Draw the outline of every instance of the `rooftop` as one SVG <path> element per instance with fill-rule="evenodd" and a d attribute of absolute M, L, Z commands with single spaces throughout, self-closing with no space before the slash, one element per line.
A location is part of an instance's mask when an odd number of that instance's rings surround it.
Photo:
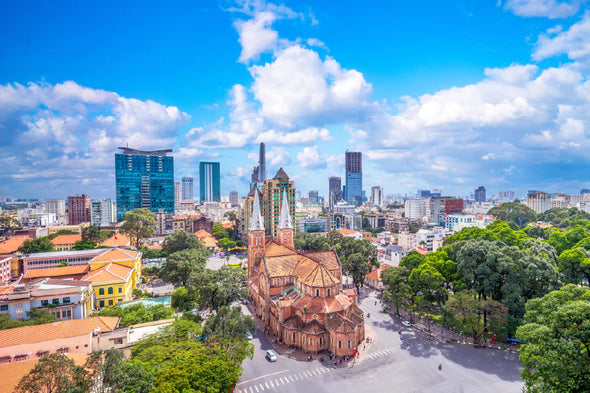
<path fill-rule="evenodd" d="M 111 247 L 121 247 L 130 245 L 130 239 L 128 236 L 119 233 L 112 236 L 100 243 L 100 246 Z"/>
<path fill-rule="evenodd" d="M 100 284 L 101 283 L 118 282 L 127 281 L 133 270 L 133 268 L 128 266 L 118 264 L 110 262 L 108 264 L 90 272 L 82 278 L 82 280 Z"/>
<path fill-rule="evenodd" d="M 51 240 L 52 245 L 66 245 L 73 244 L 77 241 L 81 241 L 82 239 L 81 234 L 71 234 L 67 235 L 60 235 Z"/>
<path fill-rule="evenodd" d="M 118 325 L 119 321 L 119 317 L 93 317 L 89 318 L 50 323 L 32 326 L 27 326 L 10 329 L 0 330 L 0 347 L 5 347 L 42 342 L 90 334 L 97 328 L 102 332 L 109 332 L 115 329 Z"/>
<path fill-rule="evenodd" d="M 0 254 L 11 254 L 17 251 L 20 246 L 27 240 L 30 240 L 30 237 L 26 236 L 16 236 L 10 238 L 5 241 L 0 243 Z"/>
<path fill-rule="evenodd" d="M 174 151 L 171 149 L 167 149 L 150 151 L 146 151 L 134 149 L 126 147 L 118 147 L 123 151 L 120 153 L 125 154 L 135 155 L 154 156 L 163 156 L 165 157 L 167 153 L 170 153 Z"/>
<path fill-rule="evenodd" d="M 89 269 L 89 265 L 81 265 L 79 266 L 70 266 L 50 268 L 43 269 L 29 270 L 25 273 L 23 278 L 28 279 L 32 279 L 44 277 L 56 277 L 81 274 L 87 273 Z"/>

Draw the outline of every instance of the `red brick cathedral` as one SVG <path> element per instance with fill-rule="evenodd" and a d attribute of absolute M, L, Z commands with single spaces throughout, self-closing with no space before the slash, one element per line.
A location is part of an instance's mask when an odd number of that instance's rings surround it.
<path fill-rule="evenodd" d="M 261 213 L 258 193 L 255 193 L 248 234 L 248 286 L 250 295 L 253 299 L 257 314 L 271 332 L 281 338 L 284 344 L 298 346 L 306 351 L 315 353 L 322 350 L 329 350 L 337 356 L 351 355 L 365 337 L 363 313 L 357 305 L 354 290 L 343 290 L 341 264 L 335 251 L 296 251 L 293 244 L 294 232 L 286 192 L 283 196 L 276 238 L 267 238 Z"/>

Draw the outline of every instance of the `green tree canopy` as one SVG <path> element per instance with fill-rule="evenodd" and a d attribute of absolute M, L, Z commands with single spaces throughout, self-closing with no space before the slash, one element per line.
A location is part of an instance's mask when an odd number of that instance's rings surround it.
<path fill-rule="evenodd" d="M 517 337 L 526 342 L 521 348 L 519 357 L 524 367 L 521 376 L 525 380 L 527 392 L 568 393 L 587 391 L 590 383 L 590 289 L 569 284 L 540 298 L 529 300 L 526 305 L 526 313 L 524 317 L 524 323 L 517 331 Z"/>
<path fill-rule="evenodd" d="M 48 237 L 40 237 L 38 238 L 25 240 L 23 244 L 18 248 L 18 252 L 25 254 L 29 254 L 47 252 L 53 251 L 54 247 L 51 241 Z"/>
<path fill-rule="evenodd" d="M 209 337 L 219 335 L 230 336 L 238 338 L 244 338 L 247 332 L 252 332 L 256 330 L 256 325 L 251 316 L 242 314 L 241 307 L 233 307 L 225 305 L 219 308 L 219 310 L 207 319 L 203 328 L 203 334 Z"/>
<path fill-rule="evenodd" d="M 159 277 L 165 281 L 177 286 L 182 286 L 186 284 L 191 274 L 202 271 L 205 267 L 208 256 L 205 248 L 201 247 L 199 248 L 195 248 L 187 249 L 173 253 L 166 258 L 166 263 L 159 272 Z"/>
<path fill-rule="evenodd" d="M 402 266 L 396 266 L 383 270 L 381 273 L 382 283 L 390 289 L 384 290 L 383 295 L 384 301 L 391 303 L 396 307 L 396 315 L 400 315 L 399 310 L 403 305 L 407 303 L 407 299 L 411 296 L 411 289 L 408 283 L 408 275 L 410 274 L 406 268 Z"/>
<path fill-rule="evenodd" d="M 72 246 L 72 250 L 84 250 L 93 249 L 97 247 L 97 245 L 96 241 L 92 240 L 80 240 L 75 242 L 73 248 Z"/>
<path fill-rule="evenodd" d="M 156 219 L 154 213 L 147 209 L 141 208 L 126 212 L 123 219 L 124 221 L 119 231 L 128 235 L 134 245 L 138 248 L 141 239 L 149 238 L 155 234 Z"/>
<path fill-rule="evenodd" d="M 372 270 L 368 262 L 366 257 L 361 253 L 354 253 L 349 256 L 346 260 L 343 265 L 343 271 L 352 278 L 354 284 L 358 290 L 365 280 L 366 275 Z"/>
<path fill-rule="evenodd" d="M 188 249 L 198 249 L 203 248 L 199 240 L 195 234 L 182 230 L 178 230 L 171 234 L 166 237 L 162 245 L 162 250 L 166 255 L 170 255 L 176 252 L 181 251 Z"/>
<path fill-rule="evenodd" d="M 524 204 L 517 202 L 508 202 L 492 208 L 488 212 L 487 214 L 495 216 L 504 221 L 509 222 L 513 222 L 521 228 L 523 228 L 530 222 L 537 220 L 537 215 L 534 210 L 533 210 Z"/>
<path fill-rule="evenodd" d="M 88 391 L 90 387 L 83 367 L 75 365 L 73 360 L 60 353 L 52 353 L 41 357 L 37 363 L 29 373 L 21 379 L 15 390 L 18 393 L 60 393 L 83 392 Z"/>
<path fill-rule="evenodd" d="M 424 263 L 425 257 L 421 254 L 416 251 L 410 251 L 400 262 L 400 266 L 405 268 L 410 272 L 419 266 Z"/>
<path fill-rule="evenodd" d="M 247 297 L 247 274 L 245 270 L 228 266 L 224 266 L 217 270 L 205 269 L 197 273 L 191 274 L 189 281 L 189 286 L 192 286 L 198 294 L 197 301 L 200 307 L 214 310 L 218 310 L 220 307 L 229 305 L 235 301 Z"/>
<path fill-rule="evenodd" d="M 145 306 L 140 303 L 123 307 L 117 306 L 109 308 L 105 308 L 99 311 L 97 315 L 104 316 L 120 317 L 121 319 L 119 325 L 122 327 L 160 320 L 173 318 L 174 314 L 173 310 L 161 304 L 150 306 Z"/>
<path fill-rule="evenodd" d="M 88 241 L 92 241 L 97 242 L 101 239 L 100 228 L 94 225 L 89 225 L 89 226 L 82 228 L 82 235 L 81 233 L 82 240 Z"/>

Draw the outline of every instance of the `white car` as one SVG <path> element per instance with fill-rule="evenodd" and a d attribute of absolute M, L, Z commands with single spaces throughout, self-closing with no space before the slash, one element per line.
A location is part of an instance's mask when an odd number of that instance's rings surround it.
<path fill-rule="evenodd" d="M 277 361 L 277 357 L 273 350 L 268 350 L 266 353 L 266 359 L 271 362 L 275 362 Z"/>
<path fill-rule="evenodd" d="M 253 339 L 253 336 L 251 332 L 247 332 L 246 334 L 246 338 L 249 340 Z"/>
<path fill-rule="evenodd" d="M 407 321 L 403 321 L 402 324 L 407 327 L 410 327 L 411 325 L 411 323 Z"/>

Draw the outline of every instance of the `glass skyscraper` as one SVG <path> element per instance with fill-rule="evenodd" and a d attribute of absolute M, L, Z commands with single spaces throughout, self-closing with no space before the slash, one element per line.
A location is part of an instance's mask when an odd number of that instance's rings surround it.
<path fill-rule="evenodd" d="M 345 199 L 348 203 L 359 207 L 363 202 L 362 173 L 362 152 L 352 152 L 346 151 L 345 156 L 345 170 L 346 174 Z"/>
<path fill-rule="evenodd" d="M 125 212 L 139 208 L 145 208 L 150 210 L 154 213 L 161 209 L 167 213 L 173 214 L 175 205 L 174 196 L 174 168 L 173 157 L 165 155 L 172 152 L 172 149 L 152 151 L 144 151 L 121 147 L 122 152 L 115 154 L 117 215 L 117 221 L 122 221 Z"/>
<path fill-rule="evenodd" d="M 220 202 L 220 162 L 200 162 L 199 166 L 200 188 L 200 203 L 209 202 Z"/>

